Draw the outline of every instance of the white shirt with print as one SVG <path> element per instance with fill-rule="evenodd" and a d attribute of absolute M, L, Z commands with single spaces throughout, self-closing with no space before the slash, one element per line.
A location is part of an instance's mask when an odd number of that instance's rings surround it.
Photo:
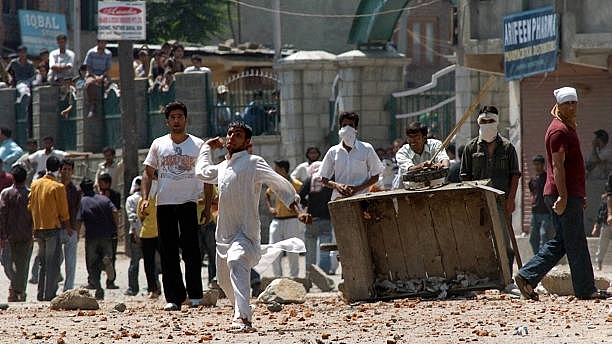
<path fill-rule="evenodd" d="M 143 164 L 158 170 L 158 180 L 157 205 L 181 204 L 189 202 L 197 202 L 198 197 L 202 189 L 202 183 L 195 177 L 195 164 L 204 141 L 192 135 L 188 135 L 187 139 L 178 144 L 172 141 L 169 134 L 164 136 L 157 138 L 152 143 L 146 158 Z"/>

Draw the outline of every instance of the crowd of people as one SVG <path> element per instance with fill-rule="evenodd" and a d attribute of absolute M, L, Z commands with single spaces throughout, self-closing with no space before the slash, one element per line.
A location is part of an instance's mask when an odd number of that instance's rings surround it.
<path fill-rule="evenodd" d="M 107 40 L 97 40 L 96 45 L 88 50 L 81 64 L 76 60 L 75 53 L 67 48 L 68 38 L 65 34 L 60 34 L 56 37 L 57 49 L 50 52 L 46 49 L 41 49 L 36 57 L 36 64 L 27 56 L 34 56 L 29 53 L 27 47 L 22 45 L 18 47 L 15 54 L 9 56 L 9 61 L 3 69 L 3 74 L 7 79 L 0 78 L 0 88 L 10 87 L 18 90 L 17 102 L 21 102 L 25 96 L 31 97 L 31 87 L 50 85 L 61 86 L 60 99 L 69 102 L 68 108 L 60 109 L 62 117 L 69 117 L 72 109 L 72 99 L 76 90 L 82 88 L 86 89 L 87 117 L 95 117 L 97 105 L 100 101 L 100 96 L 103 92 L 107 94 L 112 91 L 119 92 L 119 86 L 111 80 L 110 72 L 112 65 L 112 53 L 106 48 Z M 156 90 L 160 92 L 168 92 L 173 84 L 175 73 L 210 72 L 207 67 L 202 66 L 202 56 L 195 54 L 191 56 L 192 66 L 186 67 L 183 62 L 184 48 L 180 43 L 171 44 L 167 42 L 162 45 L 161 49 L 150 52 L 148 47 L 144 46 L 137 52 L 133 65 L 135 77 L 147 77 L 149 81 L 149 92 Z"/>
<path fill-rule="evenodd" d="M 231 328 L 237 331 L 253 331 L 249 297 L 259 293 L 259 274 L 265 267 L 262 262 L 270 262 L 274 276 L 298 277 L 301 270 L 299 253 L 306 252 L 306 277 L 319 270 L 328 275 L 334 274 L 338 266 L 334 254 L 320 249 L 320 244 L 335 242 L 327 202 L 379 190 L 423 187 L 419 183 L 404 181 L 401 176 L 412 171 L 448 169 L 448 179 L 440 183 L 488 179 L 493 187 L 504 192 L 506 215 L 513 214 L 521 172 L 516 149 L 498 130 L 500 114 L 495 106 L 482 106 L 476 120 L 480 133 L 464 146 L 449 145 L 442 150 L 442 141 L 430 136 L 427 126 L 415 121 L 406 127 L 405 138 L 396 140 L 388 149 L 374 149 L 372 145 L 358 139 L 359 114 L 343 111 L 338 120 L 340 142 L 323 153 L 316 147 L 306 148 L 306 161 L 291 169 L 288 160 L 275 160 L 272 168 L 259 156 L 252 154 L 254 129 L 242 118 L 231 120 L 226 129 L 225 140 L 219 137 L 203 140 L 187 132 L 187 107 L 177 100 L 164 108 L 169 133 L 154 140 L 144 162 L 144 173 L 132 180 L 130 195 L 125 202 L 131 252 L 126 295 L 138 295 L 139 262 L 143 259 L 149 299 L 165 296 L 167 311 L 181 310 L 181 305 L 198 306 L 203 296 L 202 265 L 208 255 L 208 288 L 217 290 L 231 300 L 235 307 Z M 49 300 L 55 296 L 61 276 L 60 265 L 66 264 L 64 290 L 73 288 L 76 245 L 80 229 L 84 228 L 88 288 L 94 289 L 96 298 L 104 298 L 100 272 L 106 271 L 106 289 L 115 288 L 115 263 L 120 195 L 112 189 L 112 181 L 121 184 L 122 166 L 111 147 L 106 149 L 94 181 L 84 178 L 77 189 L 72 183 L 73 164 L 69 154 L 54 149 L 52 138 L 44 138 L 44 150 L 29 149 L 25 156 L 12 141 L 10 130 L 0 127 L 0 159 L 5 162 L 0 177 L 4 189 L 0 197 L 0 229 L 4 269 L 10 280 L 9 301 L 24 301 L 29 262 L 32 251 L 32 229 L 38 248 L 32 278 L 38 285 L 37 300 Z M 584 300 L 608 296 L 596 290 L 583 221 L 586 194 L 585 183 L 587 171 L 607 168 L 607 131 L 597 130 L 592 155 L 585 165 L 575 129 L 575 121 L 578 98 L 575 88 L 565 87 L 554 91 L 556 103 L 552 111 L 552 121 L 546 135 L 546 156 L 538 155 L 532 159 L 533 171 L 529 186 L 532 197 L 531 245 L 535 255 L 515 275 L 507 290 L 537 301 L 535 288 L 543 276 L 567 253 L 576 296 Z M 608 182 L 607 193 L 603 195 L 597 227 L 602 237 L 597 263 L 600 268 L 610 237 L 612 190 Z M 269 232 L 269 245 L 262 245 L 258 205 L 263 184 L 268 187 L 265 193 L 266 208 L 273 217 Z M 287 252 L 289 271 L 282 272 L 279 251 Z M 512 269 L 514 252 L 509 243 L 505 249 Z M 219 160 L 214 151 L 225 148 L 228 153 Z M 28 173 L 35 174 L 29 191 L 27 185 Z M 18 220 L 6 212 L 23 214 Z M 611 178 L 609 169 L 601 173 Z M 156 251 L 161 265 L 156 264 Z"/>

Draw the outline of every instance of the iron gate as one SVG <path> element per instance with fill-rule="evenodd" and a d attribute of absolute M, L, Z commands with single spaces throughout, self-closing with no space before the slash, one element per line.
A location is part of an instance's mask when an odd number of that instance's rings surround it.
<path fill-rule="evenodd" d="M 276 76 L 270 72 L 265 72 L 258 69 L 253 69 L 235 75 L 218 84 L 213 84 L 211 92 L 213 96 L 209 97 L 208 126 L 208 135 L 212 137 L 217 136 L 225 136 L 229 122 L 238 119 L 242 119 L 253 128 L 253 135 L 280 135 L 279 123 L 281 119 L 280 108 L 280 95 L 278 86 L 279 82 Z"/>

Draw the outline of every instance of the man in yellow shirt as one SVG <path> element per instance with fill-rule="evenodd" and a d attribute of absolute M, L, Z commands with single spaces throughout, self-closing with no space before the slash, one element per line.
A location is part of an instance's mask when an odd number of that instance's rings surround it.
<path fill-rule="evenodd" d="M 159 282 L 157 265 L 155 260 L 156 252 L 158 252 L 158 234 L 157 219 L 156 200 L 158 187 L 157 182 L 158 173 L 156 169 L 149 193 L 148 199 L 150 206 L 144 213 L 141 206 L 143 201 L 142 196 L 138 203 L 138 216 L 142 224 L 140 232 L 138 234 L 141 245 L 145 274 L 147 282 L 148 294 L 148 299 L 157 299 L 161 293 L 160 282 Z"/>
<path fill-rule="evenodd" d="M 269 187 L 266 193 L 266 203 L 270 212 L 274 217 L 269 228 L 269 244 L 273 244 L 289 238 L 294 238 L 304 239 L 303 227 L 299 223 L 296 212 L 288 208 L 278 199 L 275 200 L 275 206 L 272 208 L 271 197 L 274 193 Z M 285 160 L 277 160 L 274 164 L 274 171 L 292 183 L 297 193 L 301 188 L 302 184 L 300 181 L 289 176 L 289 162 Z M 290 277 L 298 277 L 299 271 L 299 253 L 294 253 L 286 252 L 289 259 L 290 273 Z M 272 264 L 274 276 L 282 276 L 282 271 L 281 258 L 280 255 Z"/>
<path fill-rule="evenodd" d="M 42 301 L 49 301 L 55 297 L 57 292 L 60 269 L 59 241 L 61 228 L 65 228 L 69 236 L 76 235 L 69 220 L 70 218 L 68 204 L 64 185 L 55 179 L 60 166 L 60 160 L 54 156 L 49 156 L 46 161 L 46 175 L 32 183 L 29 198 L 28 208 L 32 214 L 34 229 L 34 235 L 39 247 L 38 255 L 40 260 L 39 278 L 37 300 Z"/>

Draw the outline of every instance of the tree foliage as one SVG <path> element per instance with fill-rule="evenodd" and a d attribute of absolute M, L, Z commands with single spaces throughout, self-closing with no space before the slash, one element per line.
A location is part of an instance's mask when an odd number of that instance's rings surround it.
<path fill-rule="evenodd" d="M 174 40 L 197 43 L 206 43 L 213 36 L 223 32 L 226 28 L 227 19 L 225 10 L 227 5 L 227 0 L 176 0 L 166 1 L 146 0 L 147 12 L 147 42 L 157 42 L 159 43 L 170 40 Z"/>

